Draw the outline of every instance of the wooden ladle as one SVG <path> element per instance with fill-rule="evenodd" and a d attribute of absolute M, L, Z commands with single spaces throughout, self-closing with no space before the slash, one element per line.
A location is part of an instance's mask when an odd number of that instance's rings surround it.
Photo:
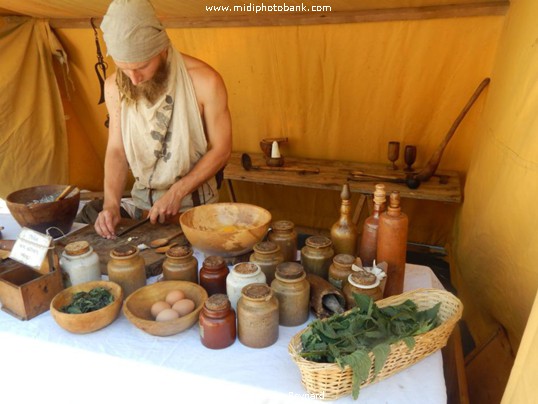
<path fill-rule="evenodd" d="M 151 241 L 149 244 L 151 248 L 155 248 L 162 247 L 166 245 L 174 238 L 179 236 L 183 234 L 183 230 L 179 230 L 178 232 L 173 234 L 170 236 L 163 238 L 156 239 Z"/>

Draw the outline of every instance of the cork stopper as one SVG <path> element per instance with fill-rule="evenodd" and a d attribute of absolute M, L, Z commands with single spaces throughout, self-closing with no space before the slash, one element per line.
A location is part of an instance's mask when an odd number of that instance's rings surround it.
<path fill-rule="evenodd" d="M 306 239 L 305 244 L 310 247 L 315 248 L 326 248 L 331 246 L 332 245 L 332 241 L 327 237 L 323 236 L 311 236 Z"/>
<path fill-rule="evenodd" d="M 212 295 L 206 300 L 204 304 L 206 309 L 210 310 L 211 311 L 222 311 L 230 308 L 231 306 L 230 302 L 227 295 L 223 294 L 215 294 L 213 295 Z"/>
<path fill-rule="evenodd" d="M 350 274 L 348 279 L 351 284 L 358 287 L 365 286 L 370 286 L 374 285 L 377 281 L 377 277 L 373 274 L 369 272 L 363 271 L 358 271 L 351 274 Z"/>
<path fill-rule="evenodd" d="M 76 241 L 78 242 L 73 242 L 66 245 L 64 250 L 67 255 L 74 256 L 78 256 L 83 254 L 89 251 L 90 250 L 90 246 L 88 242 L 86 241 Z"/>
<path fill-rule="evenodd" d="M 246 286 L 242 289 L 242 295 L 248 298 L 255 300 L 268 300 L 271 298 L 272 294 L 271 288 L 267 284 L 263 283 L 253 283 Z"/>
<path fill-rule="evenodd" d="M 389 214 L 394 216 L 399 214 L 401 210 L 400 205 L 400 192 L 398 191 L 393 191 L 390 195 L 390 199 L 389 206 L 387 210 Z"/>
<path fill-rule="evenodd" d="M 275 231 L 279 231 L 283 232 L 290 231 L 294 229 L 294 223 L 288 220 L 278 220 L 280 221 L 275 221 L 272 225 L 272 229 Z"/>
<path fill-rule="evenodd" d="M 275 242 L 269 241 L 264 241 L 256 244 L 253 248 L 255 252 L 265 254 L 269 254 L 274 253 L 280 250 L 280 247 Z"/>
<path fill-rule="evenodd" d="M 342 188 L 342 190 L 340 196 L 343 201 L 347 201 L 351 199 L 351 194 L 350 190 L 349 185 L 348 183 L 345 183 Z"/>
<path fill-rule="evenodd" d="M 375 187 L 373 202 L 377 205 L 381 205 L 386 203 L 386 194 L 385 185 L 383 184 L 376 184 Z"/>
<path fill-rule="evenodd" d="M 250 275 L 254 274 L 260 270 L 258 265 L 254 263 L 248 262 L 242 262 L 237 264 L 233 267 L 233 271 L 239 274 L 244 275 Z"/>
<path fill-rule="evenodd" d="M 136 246 L 130 245 L 122 245 L 115 248 L 110 252 L 110 256 L 113 258 L 122 258 L 129 257 L 137 253 L 138 253 L 138 249 Z"/>
<path fill-rule="evenodd" d="M 166 252 L 166 256 L 173 258 L 182 258 L 190 256 L 193 254 L 192 248 L 189 246 L 175 246 L 171 248 Z"/>
<path fill-rule="evenodd" d="M 224 266 L 225 266 L 225 262 L 223 258 L 219 256 L 210 256 L 205 259 L 202 266 L 208 269 L 218 269 Z"/>
<path fill-rule="evenodd" d="M 286 279 L 292 280 L 301 278 L 305 274 L 304 269 L 302 265 L 298 263 L 292 262 L 284 262 L 277 265 L 275 275 L 277 278 Z"/>
<path fill-rule="evenodd" d="M 353 255 L 347 254 L 338 254 L 333 258 L 333 262 L 338 265 L 345 267 L 351 267 L 351 265 L 353 265 L 355 261 L 355 257 Z"/>

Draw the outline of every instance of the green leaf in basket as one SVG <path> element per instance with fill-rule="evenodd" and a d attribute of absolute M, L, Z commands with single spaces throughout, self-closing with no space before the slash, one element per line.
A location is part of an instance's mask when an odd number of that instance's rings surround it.
<path fill-rule="evenodd" d="M 402 339 L 406 345 L 409 351 L 413 350 L 414 347 L 416 342 L 413 336 L 407 336 Z"/>
<path fill-rule="evenodd" d="M 353 371 L 352 380 L 352 395 L 354 399 L 358 398 L 360 390 L 360 385 L 368 379 L 369 374 L 371 366 L 371 360 L 368 354 L 367 350 L 362 349 L 356 351 L 337 360 L 337 362 L 342 369 L 345 365 L 349 365 Z"/>
<path fill-rule="evenodd" d="M 378 374 L 381 370 L 385 364 L 389 354 L 391 350 L 389 344 L 385 343 L 382 343 L 372 348 L 372 352 L 374 356 L 374 379 Z"/>

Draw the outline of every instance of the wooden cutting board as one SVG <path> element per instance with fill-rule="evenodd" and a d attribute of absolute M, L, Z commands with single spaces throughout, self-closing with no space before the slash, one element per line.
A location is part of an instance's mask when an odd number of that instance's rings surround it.
<path fill-rule="evenodd" d="M 84 240 L 88 242 L 99 256 L 101 269 L 101 273 L 106 275 L 110 251 L 120 245 L 129 244 L 137 246 L 141 244 L 149 245 L 152 240 L 165 237 L 170 236 L 180 230 L 180 226 L 172 224 L 157 224 L 153 225 L 148 222 L 136 228 L 124 235 L 114 240 L 104 239 L 95 232 L 93 225 L 89 225 L 79 230 L 56 242 L 56 250 L 60 257 L 65 246 L 72 242 Z M 156 253 L 154 249 L 149 248 L 140 251 L 140 255 L 144 258 L 146 265 L 146 277 L 158 275 L 162 272 L 162 263 L 165 258 L 165 254 Z M 122 219 L 116 230 L 118 232 L 138 222 L 137 220 L 129 219 Z M 176 242 L 183 245 L 188 243 L 184 235 L 181 235 L 170 242 Z"/>

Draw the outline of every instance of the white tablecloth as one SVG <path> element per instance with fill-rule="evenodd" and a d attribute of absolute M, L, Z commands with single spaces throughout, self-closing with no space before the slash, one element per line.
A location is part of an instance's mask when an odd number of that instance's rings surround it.
<path fill-rule="evenodd" d="M 167 337 L 151 336 L 136 328 L 121 313 L 118 319 L 106 328 L 87 335 L 75 335 L 61 329 L 47 312 L 27 321 L 21 321 L 2 311 L 0 315 L 0 389 L 3 403 L 9 401 L 8 397 L 16 398 L 14 402 L 94 403 L 152 403 L 175 404 L 209 400 L 226 403 L 279 403 L 312 402 L 301 384 L 299 371 L 286 350 L 291 337 L 305 327 L 280 327 L 278 343 L 263 349 L 255 349 L 244 346 L 237 340 L 231 347 L 221 350 L 209 350 L 200 343 L 197 325 L 178 335 Z M 425 404 L 446 403 L 446 391 L 443 373 L 441 352 L 437 352 L 417 364 L 385 380 L 362 389 L 357 403 L 394 403 Z M 432 271 L 425 266 L 407 265 L 405 290 L 421 287 L 442 287 Z M 339 399 L 339 403 L 356 402 L 349 396 Z"/>

